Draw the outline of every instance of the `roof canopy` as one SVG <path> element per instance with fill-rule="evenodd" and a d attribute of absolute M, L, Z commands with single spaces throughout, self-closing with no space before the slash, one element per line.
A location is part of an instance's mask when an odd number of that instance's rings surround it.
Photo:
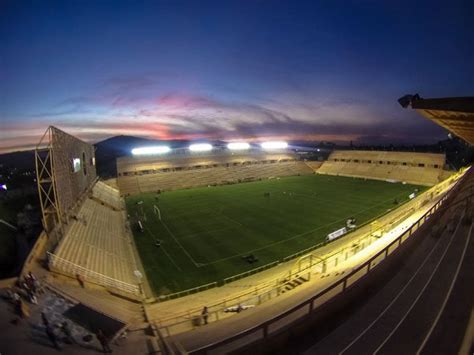
<path fill-rule="evenodd" d="M 468 142 L 474 146 L 474 97 L 460 97 L 446 98 L 424 99 L 419 97 L 419 95 L 407 95 L 399 100 L 400 104 L 405 107 L 409 105 L 427 118 Z"/>

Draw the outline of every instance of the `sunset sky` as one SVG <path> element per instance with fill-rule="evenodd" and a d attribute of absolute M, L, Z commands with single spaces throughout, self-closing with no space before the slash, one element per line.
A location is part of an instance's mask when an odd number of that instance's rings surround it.
<path fill-rule="evenodd" d="M 54 125 L 83 139 L 93 142 L 115 135 L 123 134 L 163 139 L 221 139 L 225 140 L 269 138 L 396 143 L 433 142 L 446 138 L 446 132 L 410 110 L 403 110 L 396 101 L 401 95 L 419 93 L 423 97 L 466 96 L 474 94 L 474 1 L 289 1 L 268 0 L 210 1 L 8 1 L 2 0 L 0 7 L 0 152 L 31 148 L 49 125 Z"/>

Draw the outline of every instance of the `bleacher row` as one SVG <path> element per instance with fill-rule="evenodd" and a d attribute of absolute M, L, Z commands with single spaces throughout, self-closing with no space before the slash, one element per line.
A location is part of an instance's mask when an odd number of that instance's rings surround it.
<path fill-rule="evenodd" d="M 126 283 L 137 284 L 137 280 L 133 272 L 137 268 L 131 239 L 125 228 L 126 212 L 113 210 L 108 204 L 119 206 L 123 204 L 117 190 L 104 193 L 104 187 L 100 185 L 96 190 L 102 191 L 93 198 L 87 198 L 76 215 L 71 220 L 70 225 L 54 254 L 70 263 L 56 263 L 62 272 L 75 276 L 78 272 L 74 264 L 91 271 Z M 106 197 L 108 203 L 104 204 L 96 200 L 98 195 Z"/>
<path fill-rule="evenodd" d="M 226 167 L 219 166 L 214 167 L 148 174 L 131 176 L 123 176 L 118 178 L 118 183 L 121 194 L 134 194 L 136 193 L 160 190 L 172 190 L 217 184 L 234 183 L 251 180 L 265 179 L 271 177 L 313 174 L 313 170 L 304 163 L 300 161 L 286 161 L 284 162 L 279 162 L 244 165 L 238 165 Z"/>
<path fill-rule="evenodd" d="M 234 165 L 246 165 L 275 162 L 280 161 L 292 161 L 298 159 L 295 155 L 289 152 L 275 152 L 269 153 L 258 151 L 249 151 L 245 153 L 233 153 L 213 152 L 209 153 L 177 155 L 169 157 L 167 156 L 142 156 L 138 157 L 134 156 L 130 157 L 126 156 L 117 158 L 117 176 L 127 176 L 183 170 L 200 168 L 221 167 L 226 167 Z"/>
<path fill-rule="evenodd" d="M 364 155 L 356 151 L 341 151 L 332 153 L 327 161 L 316 171 L 320 174 L 347 176 L 383 180 L 405 182 L 414 184 L 432 186 L 443 180 L 449 176 L 449 172 L 443 171 L 444 161 L 444 157 L 440 154 L 428 154 L 425 156 L 421 153 L 399 153 L 398 158 L 396 152 L 370 152 L 371 154 L 365 155 L 365 159 L 370 158 L 370 160 L 360 160 Z"/>
<path fill-rule="evenodd" d="M 120 192 L 116 189 L 104 183 L 105 182 L 98 181 L 94 186 L 92 190 L 92 197 L 99 202 L 107 205 L 115 210 L 124 210 L 124 204 L 120 197 Z"/>

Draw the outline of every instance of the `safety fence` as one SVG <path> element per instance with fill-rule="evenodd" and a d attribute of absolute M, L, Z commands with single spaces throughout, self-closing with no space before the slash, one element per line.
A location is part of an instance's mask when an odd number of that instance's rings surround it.
<path fill-rule="evenodd" d="M 278 262 L 280 261 L 274 261 L 276 262 L 269 263 L 260 267 L 235 275 L 232 276 L 224 279 L 224 283 L 226 284 L 246 277 L 262 271 L 273 267 L 280 263 Z"/>
<path fill-rule="evenodd" d="M 213 353 L 217 353 L 224 352 L 229 349 L 236 350 L 232 345 L 238 343 L 238 347 L 264 339 L 265 339 L 283 329 L 298 319 L 308 316 L 327 301 L 337 295 L 343 292 L 358 280 L 369 273 L 378 264 L 384 260 L 397 249 L 427 221 L 440 210 L 441 206 L 455 198 L 461 183 L 472 170 L 463 176 L 454 187 L 398 237 L 363 263 L 355 268 L 345 276 L 330 285 L 323 290 L 303 302 L 280 314 L 266 321 L 247 329 L 221 341 L 206 346 L 200 349 L 193 349 L 193 351 L 203 351 Z"/>
<path fill-rule="evenodd" d="M 385 217 L 391 221 L 383 227 L 377 228 L 370 230 L 371 236 L 358 239 L 353 243 L 358 245 L 356 248 L 346 248 L 343 250 L 338 250 L 325 258 L 334 256 L 336 266 L 341 259 L 335 255 L 342 253 L 345 260 L 352 255 L 369 245 L 378 238 L 374 237 L 378 234 L 383 233 L 384 229 L 398 223 L 412 213 L 423 204 L 420 200 L 412 200 L 403 205 L 410 208 L 406 208 L 396 216 L 391 215 L 387 217 L 385 212 L 360 225 L 350 233 L 357 232 L 368 226 L 376 220 L 380 220 L 380 225 Z M 278 265 L 305 255 L 332 242 L 322 242 L 278 260 L 248 271 L 225 278 L 223 281 L 210 283 L 170 294 L 160 296 L 154 301 L 158 300 L 161 302 L 185 296 L 207 290 L 219 286 L 220 283 L 227 284 L 260 272 Z M 450 182 L 448 180 L 443 183 L 436 186 L 438 190 L 444 187 Z M 255 292 L 252 288 L 252 291 L 244 292 L 245 295 Z M 229 300 L 220 302 L 227 304 Z M 270 283 L 274 284 L 273 279 Z M 299 268 L 298 273 L 302 270 Z M 430 191 L 434 191 L 433 187 Z M 241 298 L 240 296 L 235 298 Z"/>
<path fill-rule="evenodd" d="M 281 295 L 286 285 L 290 284 L 295 278 L 302 275 L 321 274 L 327 274 L 339 264 L 360 252 L 377 240 L 384 232 L 400 223 L 407 217 L 406 213 L 398 213 L 390 223 L 376 230 L 353 241 L 348 245 L 327 255 L 319 256 L 308 254 L 298 259 L 290 269 L 278 277 L 259 284 L 237 295 L 207 305 L 208 311 L 207 322 L 213 322 L 228 317 L 233 313 L 232 309 L 237 306 L 252 307 L 259 305 Z M 170 335 L 185 331 L 200 325 L 202 320 L 201 309 L 196 307 L 180 314 L 157 320 L 156 325 L 165 335 Z M 406 226 L 405 230 L 397 239 L 371 258 L 369 264 L 373 266 L 381 261 L 390 254 L 425 222 L 446 200 L 449 196 L 453 196 L 454 190 L 460 186 L 459 182 L 421 217 L 410 226 Z M 347 280 L 344 288 L 356 280 L 355 275 L 362 276 L 362 272 L 353 271 L 341 280 Z M 329 286 L 327 293 L 321 291 L 319 299 L 322 299 L 323 295 L 333 294 L 336 286 Z M 418 205 L 424 205 L 426 201 L 419 201 Z M 365 268 L 361 266 L 355 270 L 361 271 Z M 410 207 L 410 214 L 414 212 Z M 368 261 L 362 265 L 367 266 Z M 340 286 L 342 281 L 338 281 Z"/>
<path fill-rule="evenodd" d="M 162 295 L 158 297 L 160 301 L 164 301 L 178 298 L 189 295 L 195 293 L 207 290 L 213 288 L 217 286 L 217 282 L 213 282 L 208 284 L 203 285 L 193 288 L 174 293 L 166 295 Z"/>
<path fill-rule="evenodd" d="M 309 254 L 299 258 L 293 265 L 277 276 L 263 281 L 258 284 L 232 296 L 224 298 L 213 303 L 206 304 L 209 314 L 208 322 L 210 322 L 227 317 L 230 313 L 225 311 L 230 307 L 241 304 L 248 305 L 259 305 L 280 295 L 287 285 L 289 285 L 297 278 L 301 276 L 308 278 L 314 273 L 328 273 L 342 262 L 350 258 L 373 243 L 380 238 L 384 228 L 376 229 L 367 234 L 353 240 L 350 244 L 323 255 Z M 202 307 L 191 308 L 184 312 L 167 317 L 161 317 L 157 322 L 157 326 L 163 329 L 167 335 L 179 332 L 189 326 L 194 327 L 200 325 L 193 321 L 200 317 Z M 239 274 L 240 277 L 249 276 L 247 273 Z M 249 272 L 254 273 L 262 270 L 254 269 Z M 270 264 L 263 267 L 269 268 Z"/>
<path fill-rule="evenodd" d="M 50 252 L 47 252 L 50 270 L 66 273 L 66 274 L 74 276 L 79 275 L 87 281 L 99 284 L 103 286 L 108 287 L 124 292 L 136 295 L 140 295 L 141 291 L 139 286 L 122 281 L 91 270 L 71 262 L 56 255 Z"/>

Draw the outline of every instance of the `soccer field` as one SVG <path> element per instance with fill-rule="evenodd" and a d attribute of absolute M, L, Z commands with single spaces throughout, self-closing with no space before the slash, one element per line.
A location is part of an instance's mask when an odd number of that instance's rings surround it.
<path fill-rule="evenodd" d="M 412 191 L 423 187 L 379 181 L 320 175 L 290 177 L 215 187 L 207 187 L 158 193 L 144 193 L 126 198 L 127 209 L 131 219 L 135 242 L 151 286 L 157 295 L 183 290 L 223 279 L 275 261 L 324 241 L 328 233 L 345 226 L 347 218 L 356 217 L 358 226 L 396 207 L 395 199 L 400 203 L 405 202 Z M 250 264 L 241 257 L 252 253 L 259 261 Z M 136 223 L 138 217 L 142 221 L 144 232 L 140 231 Z M 162 242 L 159 247 L 155 245 L 157 239 Z M 160 219 L 154 205 L 159 208 Z"/>

